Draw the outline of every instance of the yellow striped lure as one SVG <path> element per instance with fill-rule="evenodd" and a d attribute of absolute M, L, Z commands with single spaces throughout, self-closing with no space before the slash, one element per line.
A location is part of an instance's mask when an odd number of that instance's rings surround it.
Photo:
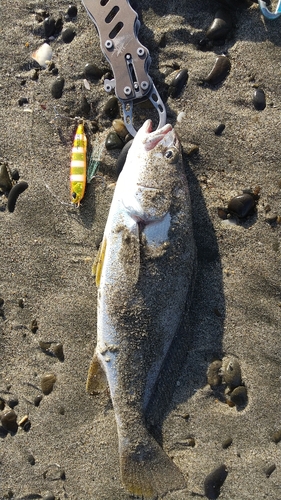
<path fill-rule="evenodd" d="M 70 176 L 70 191 L 71 203 L 79 207 L 81 200 L 83 199 L 86 187 L 87 177 L 87 137 L 85 133 L 83 120 L 81 120 L 77 127 L 73 143 L 72 151 L 71 155 Z"/>

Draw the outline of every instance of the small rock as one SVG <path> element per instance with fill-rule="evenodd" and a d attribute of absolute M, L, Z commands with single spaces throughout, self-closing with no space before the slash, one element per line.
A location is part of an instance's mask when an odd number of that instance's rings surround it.
<path fill-rule="evenodd" d="M 245 407 L 247 403 L 247 390 L 245 386 L 238 386 L 232 391 L 230 395 L 230 399 L 236 406 L 241 407 Z"/>
<path fill-rule="evenodd" d="M 36 333 L 38 329 L 38 324 L 36 319 L 33 319 L 31 323 L 30 330 L 31 328 L 32 333 Z"/>
<path fill-rule="evenodd" d="M 216 128 L 214 132 L 217 136 L 221 135 L 225 128 L 225 124 L 221 123 L 222 124 L 219 124 Z"/>
<path fill-rule="evenodd" d="M 220 493 L 220 489 L 224 482 L 228 474 L 227 467 L 223 464 L 217 468 L 212 471 L 205 479 L 204 484 L 204 488 L 206 497 L 211 500 L 216 499 L 219 497 Z"/>
<path fill-rule="evenodd" d="M 187 446 L 190 447 L 194 447 L 195 445 L 195 439 L 192 437 L 188 437 L 186 441 Z"/>
<path fill-rule="evenodd" d="M 233 25 L 233 21 L 231 13 L 228 9 L 220 8 L 216 13 L 213 21 L 211 25 L 207 30 L 206 37 L 210 40 L 218 40 L 225 39 L 227 35 L 231 32 Z"/>
<path fill-rule="evenodd" d="M 208 75 L 204 80 L 207 84 L 212 85 L 217 85 L 223 81 L 226 77 L 230 71 L 231 67 L 231 65 L 230 61 L 228 57 L 223 55 L 219 55 L 221 56 L 218 56 L 212 69 Z"/>
<path fill-rule="evenodd" d="M 28 462 L 32 465 L 35 465 L 35 459 L 33 455 L 32 454 L 28 454 L 27 458 Z"/>
<path fill-rule="evenodd" d="M 241 369 L 238 361 L 236 358 L 232 357 L 225 360 L 222 367 L 223 377 L 224 381 L 230 388 L 234 388 L 240 386 L 241 382 Z"/>
<path fill-rule="evenodd" d="M 276 466 L 277 465 L 273 464 L 271 465 L 266 469 L 265 473 L 267 478 L 269 478 L 276 468 Z"/>
<path fill-rule="evenodd" d="M 29 100 L 28 102 L 28 98 L 24 97 L 20 97 L 22 98 L 19 98 L 18 102 L 19 106 L 23 106 L 24 104 L 28 104 Z"/>
<path fill-rule="evenodd" d="M 67 27 L 67 28 L 63 30 L 61 36 L 62 36 L 62 40 L 67 44 L 71 43 L 74 38 L 76 34 L 76 33 L 72 27 Z"/>
<path fill-rule="evenodd" d="M 55 384 L 56 380 L 56 375 L 53 373 L 48 373 L 41 377 L 41 388 L 44 395 L 48 395 L 52 392 L 54 384 Z"/>
<path fill-rule="evenodd" d="M 61 98 L 62 95 L 65 82 L 64 78 L 60 76 L 56 78 L 51 87 L 51 93 L 54 98 L 57 99 Z"/>
<path fill-rule="evenodd" d="M 87 80 L 91 81 L 100 79 L 102 77 L 103 73 L 102 69 L 99 68 L 96 64 L 92 63 L 87 63 L 84 68 L 84 75 Z"/>
<path fill-rule="evenodd" d="M 12 168 L 10 175 L 11 173 L 11 176 L 12 180 L 17 181 L 18 181 L 20 177 L 19 172 L 17 168 L 13 169 Z"/>
<path fill-rule="evenodd" d="M 63 362 L 64 360 L 63 344 L 59 343 L 57 343 L 53 348 L 52 346 L 52 350 L 54 354 L 59 360 Z"/>
<path fill-rule="evenodd" d="M 43 22 L 44 33 L 46 38 L 49 38 L 54 35 L 54 34 L 56 30 L 56 22 L 54 18 L 52 17 L 47 17 Z"/>
<path fill-rule="evenodd" d="M 69 5 L 69 6 L 66 13 L 69 18 L 73 18 L 77 17 L 77 9 L 76 5 Z"/>
<path fill-rule="evenodd" d="M 51 492 L 47 492 L 42 498 L 42 500 L 55 500 L 55 495 Z"/>
<path fill-rule="evenodd" d="M 7 405 L 12 409 L 19 404 L 19 401 L 17 397 L 12 397 L 14 398 L 10 398 L 7 402 Z"/>
<path fill-rule="evenodd" d="M 273 443 L 274 441 L 276 444 L 280 442 L 281 440 L 281 430 L 277 430 L 272 436 Z"/>
<path fill-rule="evenodd" d="M 34 399 L 34 406 L 37 407 L 39 406 L 41 401 L 42 401 L 42 397 L 43 398 L 41 394 L 39 395 L 37 395 Z"/>
<path fill-rule="evenodd" d="M 107 150 L 122 149 L 124 145 L 124 141 L 120 138 L 116 132 L 109 132 L 109 133 L 105 141 L 105 146 Z"/>
<path fill-rule="evenodd" d="M 115 131 L 118 135 L 119 137 L 124 138 L 127 136 L 128 132 L 124 122 L 122 119 L 115 119 L 114 121 L 113 119 L 112 125 Z"/>
<path fill-rule="evenodd" d="M 259 88 L 258 88 L 254 91 L 253 100 L 253 104 L 255 108 L 255 109 L 260 111 L 265 109 L 266 105 L 266 98 L 263 89 Z"/>
<path fill-rule="evenodd" d="M 103 112 L 105 115 L 112 119 L 116 118 L 119 114 L 119 106 L 118 99 L 114 96 L 109 99 L 104 107 Z"/>
<path fill-rule="evenodd" d="M 171 83 L 168 90 L 168 95 L 173 98 L 175 98 L 179 97 L 183 89 L 187 82 L 188 78 L 188 70 L 186 69 L 182 69 L 176 74 Z"/>
<path fill-rule="evenodd" d="M 247 193 L 242 194 L 234 197 L 229 201 L 228 206 L 228 212 L 232 215 L 236 216 L 239 218 L 244 218 L 249 215 L 251 215 L 254 211 L 256 204 L 256 202 L 254 198 L 251 194 Z"/>
<path fill-rule="evenodd" d="M 10 177 L 7 165 L 6 163 L 0 163 L 0 190 L 4 192 L 9 192 L 12 187 L 12 183 Z M 2 304 L 0 302 L 0 308 Z"/>
<path fill-rule="evenodd" d="M 5 401 L 1 396 L 0 399 L 0 411 L 2 411 L 4 409 L 5 405 Z"/>
<path fill-rule="evenodd" d="M 118 177 L 121 172 L 125 163 L 127 156 L 129 150 L 133 142 L 133 138 L 132 140 L 128 141 L 122 149 L 118 157 L 116 165 L 116 170 Z"/>
<path fill-rule="evenodd" d="M 222 448 L 225 449 L 229 448 L 231 445 L 233 441 L 231 437 L 230 437 L 226 439 L 225 439 L 222 444 Z"/>
<path fill-rule="evenodd" d="M 220 360 L 214 360 L 209 366 L 207 372 L 207 380 L 209 385 L 212 386 L 217 386 L 221 384 L 222 382 L 222 377 L 220 372 L 222 365 L 222 361 Z"/>
<path fill-rule="evenodd" d="M 15 433 L 16 433 L 18 428 L 17 419 L 17 415 L 14 410 L 12 410 L 12 409 L 8 411 L 1 416 L 1 423 L 4 429 L 10 432 Z"/>

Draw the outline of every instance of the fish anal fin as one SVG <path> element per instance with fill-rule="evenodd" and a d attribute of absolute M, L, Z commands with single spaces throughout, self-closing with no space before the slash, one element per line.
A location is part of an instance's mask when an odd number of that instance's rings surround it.
<path fill-rule="evenodd" d="M 151 435 L 147 431 L 144 439 L 138 441 L 135 446 L 126 439 L 120 442 L 120 464 L 122 481 L 126 490 L 134 495 L 141 496 L 145 498 L 152 498 L 163 495 L 170 491 L 183 489 L 187 486 L 185 480 L 181 472 Z"/>
<path fill-rule="evenodd" d="M 86 391 L 90 394 L 97 394 L 104 391 L 107 387 L 107 381 L 105 373 L 98 359 L 96 352 L 95 352 L 89 367 L 87 380 L 86 385 Z"/>
<path fill-rule="evenodd" d="M 103 265 L 105 255 L 106 247 L 106 238 L 104 237 L 98 251 L 98 253 L 94 261 L 94 263 L 92 267 L 92 275 L 95 276 L 96 280 L 96 286 L 99 287 Z"/>

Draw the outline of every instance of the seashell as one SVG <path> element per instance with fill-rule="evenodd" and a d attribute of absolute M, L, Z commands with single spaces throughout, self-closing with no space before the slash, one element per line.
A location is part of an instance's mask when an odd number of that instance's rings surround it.
<path fill-rule="evenodd" d="M 220 8 L 216 13 L 213 21 L 211 25 L 208 29 L 206 35 L 209 40 L 219 40 L 223 39 L 228 35 L 231 30 L 233 26 L 233 21 L 231 13 L 228 9 Z"/>
<path fill-rule="evenodd" d="M 44 44 L 40 46 L 37 50 L 33 52 L 31 56 L 38 64 L 44 68 L 46 68 L 48 64 L 52 57 L 52 50 L 49 44 L 45 43 Z"/>
<path fill-rule="evenodd" d="M 222 82 L 226 77 L 230 71 L 231 67 L 231 65 L 230 61 L 228 57 L 224 55 L 219 55 L 221 56 L 218 56 L 212 69 L 204 81 L 207 83 L 211 85 L 216 85 Z"/>

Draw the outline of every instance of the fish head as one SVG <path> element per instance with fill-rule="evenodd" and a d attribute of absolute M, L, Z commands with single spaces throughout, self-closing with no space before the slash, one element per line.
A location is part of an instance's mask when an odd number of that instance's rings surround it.
<path fill-rule="evenodd" d="M 145 224 L 162 219 L 169 211 L 173 194 L 174 181 L 182 175 L 182 159 L 180 142 L 174 130 L 169 123 L 159 129 L 152 131 L 152 124 L 151 120 L 147 120 L 139 130 L 128 153 L 126 162 L 121 174 L 122 178 L 121 193 L 123 204 L 126 209 L 132 217 Z"/>

